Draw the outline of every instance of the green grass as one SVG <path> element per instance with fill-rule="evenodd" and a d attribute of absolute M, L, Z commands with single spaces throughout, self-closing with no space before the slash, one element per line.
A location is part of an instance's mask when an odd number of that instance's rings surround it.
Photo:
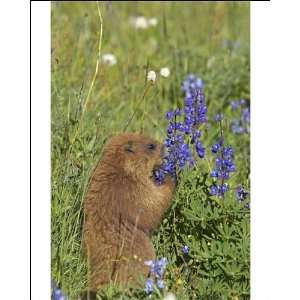
<path fill-rule="evenodd" d="M 99 158 L 104 143 L 110 136 L 123 130 L 134 111 L 135 116 L 129 125 L 128 131 L 137 132 L 143 127 L 146 134 L 163 141 L 167 124 L 163 113 L 184 104 L 180 87 L 187 73 L 195 73 L 205 81 L 205 91 L 208 107 L 208 116 L 212 119 L 217 112 L 225 114 L 224 133 L 226 141 L 234 147 L 237 170 L 229 182 L 232 187 L 242 184 L 249 190 L 249 135 L 234 135 L 230 129 L 230 121 L 235 115 L 230 108 L 231 100 L 243 98 L 250 99 L 249 24 L 249 2 L 234 3 L 150 2 L 100 3 L 103 20 L 102 54 L 111 53 L 117 56 L 118 63 L 112 67 L 101 65 L 85 111 L 84 106 L 88 91 L 94 74 L 98 51 L 100 25 L 96 2 L 52 2 L 51 92 L 52 186 L 52 276 L 70 299 L 78 299 L 79 293 L 85 289 L 87 268 L 81 250 L 82 200 L 91 169 Z M 209 175 L 209 169 L 213 163 L 213 157 L 208 151 L 207 160 L 199 162 L 194 170 L 182 172 L 173 204 L 153 238 L 157 254 L 168 258 L 169 262 L 165 282 L 168 289 L 175 293 L 178 299 L 250 299 L 249 276 L 249 210 L 236 200 L 234 190 L 230 191 L 224 200 L 218 202 L 208 194 L 208 187 L 212 181 Z M 147 69 L 157 71 L 166 66 L 171 70 L 170 78 L 159 78 L 154 86 L 150 87 L 143 105 L 137 106 L 145 90 Z M 112 287 L 101 294 L 100 299 L 142 299 L 147 297 L 143 291 L 119 291 Z M 129 17 L 140 15 L 158 18 L 158 26 L 136 31 L 129 23 Z M 208 150 L 218 134 L 218 127 L 212 122 L 210 128 L 204 132 L 203 140 Z M 190 257 L 183 257 L 179 249 L 184 243 L 191 247 Z M 161 298 L 159 294 L 154 294 L 152 299 Z"/>

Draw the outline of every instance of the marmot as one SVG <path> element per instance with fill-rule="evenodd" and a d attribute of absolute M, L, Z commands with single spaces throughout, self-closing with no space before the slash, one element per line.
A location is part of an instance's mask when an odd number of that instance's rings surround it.
<path fill-rule="evenodd" d="M 171 204 L 171 200 L 175 185 L 173 180 L 167 176 L 163 184 L 157 185 L 152 178 L 153 170 L 162 164 L 163 146 L 154 140 L 139 134 L 127 133 L 115 136 L 105 145 L 102 157 L 92 174 L 84 202 L 84 210 L 85 216 L 83 232 L 83 239 L 89 266 L 89 290 L 95 291 L 111 282 L 125 287 L 138 286 L 141 278 L 146 278 L 150 268 L 144 264 L 145 260 L 155 260 L 155 253 L 150 238 L 151 232 L 159 226 L 162 216 Z"/>

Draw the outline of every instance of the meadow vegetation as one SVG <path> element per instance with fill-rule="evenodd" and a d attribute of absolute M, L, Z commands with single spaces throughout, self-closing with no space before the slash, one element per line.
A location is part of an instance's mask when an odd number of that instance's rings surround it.
<path fill-rule="evenodd" d="M 208 121 L 201 125 L 201 139 L 205 152 L 204 158 L 197 158 L 195 167 L 183 169 L 178 176 L 178 185 L 172 206 L 166 214 L 159 229 L 155 232 L 152 238 L 158 256 L 167 258 L 163 289 L 156 288 L 151 294 L 151 299 L 162 299 L 169 290 L 180 300 L 195 299 L 250 299 L 250 180 L 250 146 L 249 123 L 250 99 L 250 64 L 249 49 L 250 11 L 248 2 L 119 2 L 107 1 L 99 3 L 103 19 L 103 30 L 100 60 L 104 54 L 113 54 L 116 60 L 112 64 L 101 61 L 93 88 L 86 103 L 98 56 L 100 22 L 96 2 L 51 2 L 51 169 L 52 178 L 51 223 L 51 277 L 69 299 L 77 299 L 87 284 L 87 268 L 81 247 L 81 233 L 83 219 L 82 202 L 90 173 L 100 156 L 104 144 L 109 137 L 125 130 L 132 132 L 142 132 L 163 142 L 167 135 L 168 121 L 165 116 L 168 111 L 185 108 L 185 96 L 182 86 L 188 75 L 193 74 L 203 81 Z M 226 147 L 230 145 L 233 151 L 234 169 L 227 180 L 228 190 L 222 196 L 214 195 L 212 188 L 218 177 L 212 175 L 218 154 L 212 151 L 222 136 Z M 98 299 L 148 299 L 149 295 L 144 290 L 124 291 L 110 285 L 106 290 L 99 293 Z M 145 28 L 136 28 L 132 20 L 139 16 L 156 19 L 157 23 Z M 154 84 L 147 82 L 147 72 L 154 69 L 157 77 Z M 166 77 L 160 75 L 161 68 L 169 68 L 170 74 Z"/>

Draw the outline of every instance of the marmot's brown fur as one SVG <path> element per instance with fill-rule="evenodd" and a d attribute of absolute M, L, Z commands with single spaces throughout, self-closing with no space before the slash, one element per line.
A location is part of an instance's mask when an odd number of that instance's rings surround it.
<path fill-rule="evenodd" d="M 94 291 L 111 282 L 124 286 L 137 286 L 141 278 L 148 275 L 149 267 L 144 264 L 145 260 L 155 259 L 155 252 L 149 236 L 153 229 L 157 228 L 164 213 L 170 205 L 175 183 L 168 177 L 162 185 L 155 184 L 152 177 L 153 169 L 162 163 L 162 146 L 153 139 L 137 134 L 128 134 L 115 135 L 104 148 L 103 154 L 91 178 L 84 202 L 85 219 L 84 224 L 84 244 L 88 259 L 89 267 L 89 289 Z"/>

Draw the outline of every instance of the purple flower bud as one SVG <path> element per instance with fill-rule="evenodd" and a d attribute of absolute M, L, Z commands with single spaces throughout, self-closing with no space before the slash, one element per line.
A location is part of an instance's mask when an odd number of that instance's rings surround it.
<path fill-rule="evenodd" d="M 181 250 L 182 250 L 183 254 L 188 255 L 190 250 L 188 246 L 186 245 L 184 245 Z"/>
<path fill-rule="evenodd" d="M 248 192 L 242 187 L 244 186 L 239 186 L 236 191 L 236 196 L 239 201 L 243 201 L 247 198 L 248 194 Z"/>
<path fill-rule="evenodd" d="M 219 174 L 218 170 L 214 170 L 216 169 L 212 170 L 211 175 L 211 177 L 216 177 L 216 179 L 219 175 L 217 174 Z"/>
<path fill-rule="evenodd" d="M 153 292 L 153 287 L 154 289 L 153 284 L 153 280 L 152 278 L 148 278 L 146 281 L 146 284 L 145 291 L 148 295 L 149 294 Z"/>
<path fill-rule="evenodd" d="M 223 120 L 223 114 L 216 114 L 214 119 L 215 119 L 216 122 L 219 122 Z"/>
<path fill-rule="evenodd" d="M 216 196 L 214 195 L 218 195 L 219 190 L 217 186 L 216 185 L 212 185 L 210 188 L 210 194 Z"/>
<path fill-rule="evenodd" d="M 242 106 L 246 104 L 246 100 L 244 99 L 240 99 L 239 103 L 241 104 L 239 105 L 243 105 Z"/>
<path fill-rule="evenodd" d="M 196 151 L 198 155 L 200 158 L 204 158 L 205 154 L 205 149 L 200 141 L 198 140 L 196 143 Z"/>
<path fill-rule="evenodd" d="M 161 289 L 165 288 L 164 287 L 164 283 L 162 279 L 157 279 L 156 283 L 158 288 Z"/>
<path fill-rule="evenodd" d="M 219 143 L 217 143 L 213 145 L 211 151 L 214 153 L 216 153 L 220 150 L 221 146 Z"/>
<path fill-rule="evenodd" d="M 174 118 L 174 113 L 171 111 L 170 111 L 165 114 L 167 115 L 165 115 L 167 120 L 170 120 Z"/>
<path fill-rule="evenodd" d="M 180 116 L 182 113 L 182 111 L 180 109 L 176 108 L 174 112 L 174 113 L 176 116 Z"/>
<path fill-rule="evenodd" d="M 232 101 L 231 104 L 232 111 L 233 109 L 234 111 L 238 109 L 240 107 L 240 103 L 237 101 Z"/>

